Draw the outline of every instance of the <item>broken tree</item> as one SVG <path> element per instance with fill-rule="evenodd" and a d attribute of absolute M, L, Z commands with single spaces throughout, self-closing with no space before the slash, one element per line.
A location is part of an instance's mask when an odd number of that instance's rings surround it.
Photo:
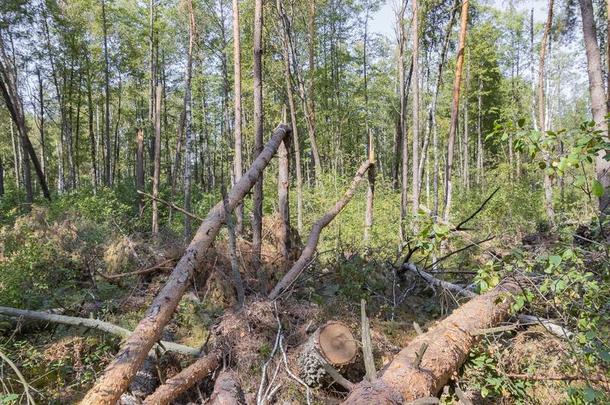
<path fill-rule="evenodd" d="M 273 300 L 279 297 L 280 294 L 289 288 L 310 263 L 315 253 L 322 230 L 338 215 L 349 202 L 355 193 L 357 187 L 363 179 L 364 175 L 372 164 L 368 159 L 361 165 L 352 181 L 350 186 L 342 198 L 313 225 L 308 241 L 299 258 L 292 267 L 276 285 L 269 295 L 269 299 Z"/>
<path fill-rule="evenodd" d="M 186 290 L 188 282 L 194 271 L 202 262 L 207 251 L 225 220 L 226 212 L 222 200 L 212 208 L 203 222 L 180 260 L 172 272 L 166 284 L 153 301 L 146 314 L 115 358 L 107 367 L 98 381 L 81 402 L 83 404 L 114 404 L 126 389 L 152 346 L 160 338 L 163 328 L 169 321 L 182 296 Z M 250 168 L 233 187 L 227 196 L 227 209 L 231 212 L 259 179 L 263 171 L 277 151 L 280 144 L 291 131 L 290 126 L 282 124 L 277 127 L 264 149 L 257 157 Z"/>

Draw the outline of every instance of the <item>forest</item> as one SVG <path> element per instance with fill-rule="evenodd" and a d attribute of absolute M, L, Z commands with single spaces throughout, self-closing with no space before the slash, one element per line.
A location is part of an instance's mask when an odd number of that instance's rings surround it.
<path fill-rule="evenodd" d="M 610 0 L 0 0 L 0 404 L 472 404 L 610 404 L 610 44 Z"/>

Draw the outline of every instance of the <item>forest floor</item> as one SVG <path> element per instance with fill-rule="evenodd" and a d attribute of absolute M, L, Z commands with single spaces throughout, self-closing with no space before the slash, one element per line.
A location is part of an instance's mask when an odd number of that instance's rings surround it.
<path fill-rule="evenodd" d="M 238 260 L 247 289 L 245 309 L 236 311 L 226 233 L 221 233 L 189 287 L 162 339 L 197 348 L 220 343 L 229 349 L 223 360 L 224 365 L 237 371 L 247 403 L 256 403 L 263 365 L 269 362 L 267 372 L 276 375 L 273 385 L 282 386 L 274 395 L 272 403 L 307 403 L 307 390 L 286 372 L 290 370 L 299 376 L 301 347 L 315 329 L 333 319 L 346 324 L 360 341 L 360 300 L 365 298 L 371 325 L 372 345 L 377 371 L 387 365 L 417 334 L 417 326 L 426 332 L 467 299 L 430 285 L 419 276 L 399 269 L 405 252 L 392 255 L 359 249 L 335 238 L 326 238 L 315 261 L 275 306 L 259 295 L 247 237 L 238 239 Z M 154 240 L 147 233 L 127 231 L 129 224 L 112 220 L 120 206 L 111 207 L 103 221 L 94 215 L 105 215 L 96 207 L 76 213 L 57 207 L 35 207 L 29 215 L 19 215 L 2 227 L 0 305 L 41 310 L 87 318 L 98 318 L 133 331 L 184 249 L 182 239 L 168 229 Z M 545 318 L 553 318 L 577 333 L 577 338 L 567 340 L 550 334 L 543 325 L 516 325 L 514 317 L 504 324 L 505 330 L 487 331 L 439 397 L 443 404 L 469 400 L 476 404 L 554 403 L 595 403 L 609 393 L 607 379 L 597 380 L 586 376 L 607 375 L 606 365 L 596 357 L 596 341 L 604 348 L 608 341 L 586 335 L 589 328 L 575 312 L 582 311 L 576 291 L 593 287 L 566 270 L 552 282 L 568 277 L 572 286 L 542 294 L 542 299 L 528 299 L 516 309 Z M 5 362 L 0 368 L 0 403 L 28 403 L 22 386 L 26 382 L 36 402 L 62 404 L 79 401 L 120 347 L 119 337 L 84 328 L 0 317 L 0 349 L 22 373 L 22 381 Z M 584 267 L 608 265 L 592 225 L 572 224 L 568 232 L 541 228 L 534 232 L 502 235 L 484 246 L 474 246 L 454 255 L 431 273 L 462 286 L 472 285 L 481 293 L 519 266 L 529 265 L 533 281 L 551 273 L 535 261 L 541 258 L 552 263 L 561 239 L 589 252 L 580 259 Z M 279 251 L 278 219 L 272 216 L 264 218 L 263 266 L 272 286 L 287 269 Z M 146 380 L 139 379 L 133 390 L 145 394 L 192 362 L 189 356 L 166 352 L 161 355 Z M 326 375 L 310 391 L 312 403 L 339 403 L 347 392 Z M 211 394 L 214 380 L 207 378 L 175 403 L 201 403 Z M 355 383 L 363 379 L 365 371 L 360 355 L 352 364 L 340 370 L 344 377 Z M 445 251 L 456 251 L 477 239 L 470 233 L 461 240 L 446 238 Z M 292 259 L 298 257 L 301 241 L 293 237 Z M 574 308 L 557 307 L 566 298 L 573 299 Z M 598 322 L 600 332 L 609 326 L 605 317 Z M 579 245 L 574 232 L 591 241 Z M 282 344 L 276 344 L 281 324 Z M 127 274 L 136 270 L 146 270 L 141 274 Z"/>

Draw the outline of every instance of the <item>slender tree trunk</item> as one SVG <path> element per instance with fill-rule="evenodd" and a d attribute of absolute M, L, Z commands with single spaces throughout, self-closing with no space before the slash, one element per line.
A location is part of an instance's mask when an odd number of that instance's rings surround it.
<path fill-rule="evenodd" d="M 420 146 L 419 135 L 419 64 L 419 30 L 418 23 L 419 19 L 418 0 L 412 0 L 413 21 L 412 24 L 412 38 L 413 44 L 412 48 L 413 56 L 413 75 L 411 83 L 412 89 L 412 114 L 413 118 L 412 129 L 413 136 L 412 143 L 412 209 L 415 216 L 419 210 L 420 187 L 419 166 L 419 150 Z"/>
<path fill-rule="evenodd" d="M 316 41 L 316 28 L 315 24 L 316 10 L 316 0 L 309 0 L 307 27 L 308 31 L 308 62 L 309 66 L 308 77 L 307 95 L 304 101 L 307 105 L 306 114 L 306 119 L 312 151 L 312 156 L 314 161 L 315 175 L 316 181 L 319 181 L 322 171 L 322 166 L 317 144 L 316 127 L 315 93 L 315 63 Z"/>
<path fill-rule="evenodd" d="M 184 105 L 185 113 L 185 154 L 184 177 L 184 208 L 186 212 L 191 212 L 191 188 L 193 155 L 192 151 L 193 147 L 192 120 L 192 104 L 191 89 L 193 57 L 193 50 L 195 42 L 195 19 L 192 0 L 187 0 L 189 20 L 189 40 L 187 62 Z M 192 232 L 191 217 L 185 214 L 184 219 L 184 234 L 185 240 L 188 240 Z"/>
<path fill-rule="evenodd" d="M 91 183 L 94 193 L 96 192 L 97 186 L 98 169 L 97 168 L 97 161 L 96 144 L 94 128 L 94 111 L 92 97 L 92 82 L 89 60 L 88 62 L 88 74 L 87 87 L 88 109 L 88 128 L 90 144 L 91 175 Z"/>
<path fill-rule="evenodd" d="M 157 85 L 155 99 L 155 112 L 154 110 L 155 123 L 154 130 L 155 130 L 154 153 L 154 158 L 153 163 L 154 169 L 152 191 L 153 198 L 152 205 L 152 233 L 155 237 L 158 235 L 159 229 L 158 197 L 159 191 L 161 164 L 161 156 L 160 152 L 161 142 L 161 107 L 162 89 L 161 85 Z"/>
<path fill-rule="evenodd" d="M 136 134 L 136 168 L 135 172 L 136 176 L 136 189 L 142 191 L 146 190 L 145 189 L 144 158 L 144 134 L 142 128 L 138 128 Z M 137 199 L 140 216 L 142 214 L 144 207 L 141 195 L 137 193 Z"/>
<path fill-rule="evenodd" d="M 150 94 L 149 101 L 149 116 L 150 140 L 149 154 L 151 162 L 154 162 L 154 151 L 155 137 L 154 133 L 155 129 L 155 107 L 156 103 L 155 99 L 156 95 L 157 73 L 157 57 L 155 31 L 156 11 L 155 0 L 150 0 L 149 5 L 149 61 L 150 77 L 149 90 Z M 150 164 L 150 177 L 154 176 L 154 164 Z"/>
<path fill-rule="evenodd" d="M 463 133 L 463 180 L 465 189 L 468 190 L 470 189 L 470 173 L 469 150 L 469 128 L 468 105 L 468 98 L 470 78 L 470 59 L 467 63 L 466 82 L 466 89 L 465 89 L 463 110 L 464 114 Z"/>
<path fill-rule="evenodd" d="M 363 58 L 364 91 L 365 109 L 365 140 L 367 147 L 367 159 L 372 163 L 367 173 L 368 180 L 367 187 L 366 204 L 364 226 L 364 232 L 363 239 L 366 246 L 369 246 L 373 222 L 374 195 L 375 191 L 375 172 L 374 141 L 370 127 L 368 95 L 367 57 L 368 27 L 369 14 L 370 10 L 367 8 L 365 18 Z"/>
<path fill-rule="evenodd" d="M 2 157 L 0 155 L 0 197 L 4 196 L 5 191 L 4 186 L 4 169 Z"/>
<path fill-rule="evenodd" d="M 283 50 L 285 83 L 289 109 L 290 113 L 292 132 L 292 144 L 294 145 L 295 157 L 296 186 L 297 198 L 297 229 L 300 234 L 303 230 L 303 201 L 302 186 L 303 182 L 301 164 L 300 139 L 299 140 L 296 112 L 292 82 L 292 76 L 290 58 L 289 27 L 289 21 L 284 9 L 283 4 L 281 0 L 276 0 L 277 9 L 280 14 L 280 18 L 283 28 L 283 39 L 284 45 Z"/>
<path fill-rule="evenodd" d="M 255 0 L 254 17 L 254 24 L 253 53 L 254 61 L 253 65 L 254 85 L 254 144 L 253 157 L 256 158 L 261 152 L 263 145 L 263 103 L 262 80 L 262 51 L 263 9 L 263 0 Z M 252 253 L 253 267 L 257 269 L 258 281 L 261 287 L 261 292 L 265 293 L 268 287 L 265 273 L 261 265 L 262 225 L 263 183 L 263 178 L 261 174 L 254 188 L 253 203 L 253 213 L 252 228 L 253 236 Z"/>
<path fill-rule="evenodd" d="M 438 131 L 436 121 L 436 114 L 438 102 L 438 97 L 442 81 L 442 74 L 447 55 L 448 47 L 450 38 L 458 8 L 459 0 L 454 0 L 444 39 L 436 80 L 435 88 L 428 113 L 428 131 L 432 131 L 433 145 L 433 190 L 434 198 L 432 214 L 434 221 L 437 219 L 439 210 L 439 159 Z"/>
<path fill-rule="evenodd" d="M 234 140 L 233 175 L 233 184 L 237 183 L 241 177 L 243 172 L 242 143 L 242 108 L 241 104 L 242 100 L 241 81 L 241 58 L 240 27 L 239 0 L 233 0 L 233 45 L 234 67 Z M 236 233 L 239 234 L 243 231 L 243 218 L 244 220 L 243 202 L 236 207 Z"/>
<path fill-rule="evenodd" d="M 452 170 L 454 154 L 454 146 L 457 129 L 459 108 L 459 103 L 461 84 L 461 80 L 464 56 L 466 36 L 468 20 L 468 10 L 469 0 L 463 0 L 462 2 L 460 31 L 455 78 L 453 89 L 453 99 L 451 113 L 451 119 L 448 139 L 447 152 L 447 162 L 445 172 L 445 187 L 444 210 L 443 217 L 444 221 L 448 222 L 451 209 L 452 193 Z"/>
<path fill-rule="evenodd" d="M 37 70 L 38 86 L 39 117 L 39 132 L 40 136 L 41 158 L 41 169 L 46 180 L 46 164 L 47 160 L 46 151 L 46 143 L 44 127 L 45 122 L 44 111 L 44 101 L 43 82 L 41 74 L 39 67 Z"/>
<path fill-rule="evenodd" d="M 607 108 L 603 85 L 601 56 L 597 42 L 597 37 L 592 4 L 591 0 L 580 0 L 580 5 L 582 17 L 584 39 L 587 58 L 589 85 L 592 115 L 598 129 L 607 135 L 608 127 L 606 120 Z M 599 205 L 600 211 L 604 214 L 610 213 L 610 162 L 605 160 L 605 156 L 609 151 L 601 151 L 596 158 L 596 175 L 598 180 L 604 188 L 604 194 L 599 200 Z"/>
<path fill-rule="evenodd" d="M 6 106 L 13 121 L 18 128 L 23 154 L 24 180 L 27 196 L 26 202 L 30 205 L 33 200 L 33 194 L 29 162 L 31 160 L 36 173 L 45 198 L 51 199 L 48 187 L 37 156 L 28 136 L 22 100 L 19 95 L 17 87 L 16 72 L 11 62 L 6 53 L 2 36 L 0 34 L 0 92 L 5 101 Z"/>
<path fill-rule="evenodd" d="M 479 84 L 477 98 L 477 185 L 482 186 L 484 182 L 484 154 L 482 134 L 482 104 L 483 82 L 479 76 Z"/>
<path fill-rule="evenodd" d="M 532 123 L 534 130 L 538 131 L 538 121 L 536 111 L 536 92 L 535 85 L 536 81 L 535 77 L 534 46 L 534 9 L 532 8 L 530 12 L 530 65 L 531 87 L 531 115 Z"/>
<path fill-rule="evenodd" d="M 105 182 L 107 186 L 112 186 L 111 161 L 110 123 L 110 71 L 108 50 L 107 31 L 106 4 L 106 0 L 102 0 L 102 19 L 103 41 L 104 65 L 104 86 L 105 94 L 104 98 L 105 102 L 104 119 L 104 129 L 105 155 L 104 170 Z"/>
<path fill-rule="evenodd" d="M 545 28 L 540 47 L 539 69 L 538 76 L 538 125 L 541 131 L 547 131 L 547 127 L 545 117 L 546 108 L 545 97 L 545 62 L 548 38 L 552 24 L 554 0 L 548 0 L 548 13 Z M 549 173 L 551 160 L 550 151 L 543 151 L 543 155 L 546 165 L 544 172 L 544 184 L 545 206 L 547 216 L 550 222 L 554 224 L 554 219 L 555 215 L 553 205 L 553 199 L 552 180 Z"/>
<path fill-rule="evenodd" d="M 14 125 L 13 121 L 11 121 L 10 124 L 11 139 L 11 143 L 13 155 L 13 164 L 15 179 L 15 184 L 16 188 L 20 188 L 22 183 L 22 178 L 20 158 L 20 146 L 18 137 L 15 136 Z"/>
<path fill-rule="evenodd" d="M 397 62 L 398 68 L 398 80 L 399 112 L 399 139 L 400 147 L 396 147 L 395 165 L 396 173 L 396 177 L 398 177 L 398 162 L 402 160 L 401 191 L 401 201 L 400 214 L 399 233 L 401 241 L 404 241 L 406 237 L 404 230 L 404 223 L 406 215 L 407 194 L 406 169 L 406 161 L 408 157 L 408 147 L 406 143 L 406 105 L 405 82 L 404 50 L 406 39 L 405 24 L 404 17 L 406 10 L 406 2 L 403 2 L 396 16 L 397 22 L 398 58 Z M 411 64 L 409 81 L 413 70 L 413 64 Z"/>

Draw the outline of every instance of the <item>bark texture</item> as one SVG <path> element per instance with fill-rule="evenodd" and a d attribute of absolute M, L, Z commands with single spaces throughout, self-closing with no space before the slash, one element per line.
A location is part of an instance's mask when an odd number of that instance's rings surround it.
<path fill-rule="evenodd" d="M 474 331 L 494 326 L 508 317 L 513 295 L 519 291 L 519 286 L 510 282 L 505 282 L 488 293 L 474 298 L 426 333 L 420 335 L 410 342 L 408 346 L 401 350 L 387 367 L 383 371 L 380 377 L 373 383 L 364 382 L 357 385 L 346 399 L 345 404 L 395 404 L 436 395 L 448 382 L 453 374 L 467 358 L 469 352 L 479 337 L 470 335 Z M 422 346 L 427 346 L 426 350 L 422 352 Z"/>
<path fill-rule="evenodd" d="M 121 394 L 125 390 L 144 359 L 147 353 L 160 336 L 164 327 L 169 321 L 187 287 L 189 280 L 195 269 L 200 266 L 208 249 L 214 240 L 225 218 L 225 208 L 222 201 L 212 208 L 170 276 L 166 284 L 153 301 L 146 314 L 115 358 L 107 368 L 96 384 L 87 394 L 81 404 L 114 404 Z M 227 206 L 229 211 L 233 210 L 260 177 L 262 172 L 276 152 L 281 142 L 290 132 L 290 128 L 282 123 L 275 131 L 265 148 L 239 182 L 232 188 L 227 197 Z"/>
<path fill-rule="evenodd" d="M 145 405 L 164 405 L 169 404 L 183 393 L 200 381 L 212 373 L 221 363 L 222 353 L 218 349 L 203 357 L 202 357 L 157 388 L 154 393 L 146 398 L 143 403 Z"/>
<path fill-rule="evenodd" d="M 243 392 L 236 373 L 231 371 L 222 371 L 218 376 L 215 383 L 213 392 L 209 402 L 210 405 L 245 405 L 246 403 Z"/>
<path fill-rule="evenodd" d="M 600 50 L 597 42 L 597 38 L 592 1 L 590 0 L 580 0 L 580 5 L 582 17 L 584 39 L 587 58 L 589 85 L 591 100 L 591 107 L 593 118 L 598 128 L 606 134 L 608 130 L 608 126 L 605 117 L 607 113 L 606 102 L 603 83 Z M 609 151 L 604 151 L 599 153 L 596 159 L 596 174 L 605 191 L 599 202 L 600 211 L 604 213 L 608 214 L 610 210 L 610 162 L 606 161 L 604 157 Z"/>

